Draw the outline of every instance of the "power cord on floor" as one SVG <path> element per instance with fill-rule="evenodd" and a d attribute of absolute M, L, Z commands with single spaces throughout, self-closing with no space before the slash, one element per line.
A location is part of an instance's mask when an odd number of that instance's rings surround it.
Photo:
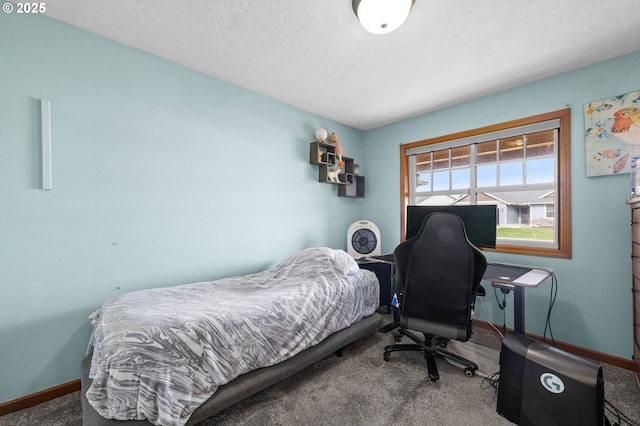
<path fill-rule="evenodd" d="M 482 381 L 480 386 L 483 390 L 491 388 L 493 388 L 496 393 L 497 393 L 498 389 L 500 372 L 496 372 L 489 376 L 485 377 Z"/>
<path fill-rule="evenodd" d="M 621 426 L 625 425 L 634 426 L 640 426 L 640 423 L 637 422 L 631 419 L 627 416 L 619 411 L 615 406 L 605 399 L 604 403 L 605 407 L 605 410 L 609 413 L 614 416 L 617 421 L 613 423 L 609 423 L 609 419 L 606 419 L 608 423 L 612 426 Z"/>

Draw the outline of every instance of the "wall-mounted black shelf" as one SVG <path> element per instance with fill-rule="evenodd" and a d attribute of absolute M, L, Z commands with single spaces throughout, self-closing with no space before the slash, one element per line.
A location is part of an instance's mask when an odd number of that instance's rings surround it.
<path fill-rule="evenodd" d="M 309 158 L 309 162 L 314 165 L 318 165 L 318 181 L 322 183 L 326 183 L 338 185 L 338 196 L 343 197 L 364 198 L 364 176 L 359 176 L 355 174 L 355 166 L 353 158 L 342 156 L 344 166 L 340 173 L 336 173 L 336 169 L 339 161 L 336 152 L 336 147 L 334 144 L 316 141 L 310 144 Z"/>
<path fill-rule="evenodd" d="M 338 196 L 343 197 L 364 198 L 365 190 L 365 177 L 363 176 L 354 175 L 353 178 L 354 180 L 352 184 L 338 186 Z"/>

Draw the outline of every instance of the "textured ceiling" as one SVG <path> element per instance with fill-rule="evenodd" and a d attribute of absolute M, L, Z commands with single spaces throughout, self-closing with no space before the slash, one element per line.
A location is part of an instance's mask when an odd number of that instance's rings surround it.
<path fill-rule="evenodd" d="M 638 0 L 455 0 L 417 0 L 408 19 L 400 29 L 385 35 L 373 35 L 364 31 L 353 12 L 350 0 L 53 0 L 46 3 L 48 16 L 134 47 L 306 110 L 362 130 L 370 129 L 628 53 L 640 50 L 640 13 Z"/>

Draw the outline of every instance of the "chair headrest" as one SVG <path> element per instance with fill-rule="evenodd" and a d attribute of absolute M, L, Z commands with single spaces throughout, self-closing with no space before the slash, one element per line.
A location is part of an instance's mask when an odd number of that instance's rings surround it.
<path fill-rule="evenodd" d="M 417 235 L 417 239 L 425 243 L 436 245 L 451 243 L 468 243 L 463 221 L 460 217 L 452 213 L 444 212 L 435 212 L 427 216 L 423 222 L 420 232 Z"/>

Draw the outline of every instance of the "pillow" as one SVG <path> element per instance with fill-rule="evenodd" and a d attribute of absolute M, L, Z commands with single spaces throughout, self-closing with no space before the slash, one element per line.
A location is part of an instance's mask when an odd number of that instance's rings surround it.
<path fill-rule="evenodd" d="M 314 247 L 305 249 L 287 259 L 275 267 L 274 270 L 291 270 L 295 268 L 314 269 L 321 270 L 327 268 L 330 264 L 336 269 L 347 275 L 354 274 L 359 271 L 359 266 L 349 254 L 342 250 L 336 250 L 326 247 Z"/>
<path fill-rule="evenodd" d="M 346 252 L 342 250 L 337 250 L 327 249 L 332 251 L 334 258 L 334 262 L 337 267 L 342 270 L 348 275 L 357 274 L 360 269 L 358 264 L 353 258 L 353 257 Z"/>

